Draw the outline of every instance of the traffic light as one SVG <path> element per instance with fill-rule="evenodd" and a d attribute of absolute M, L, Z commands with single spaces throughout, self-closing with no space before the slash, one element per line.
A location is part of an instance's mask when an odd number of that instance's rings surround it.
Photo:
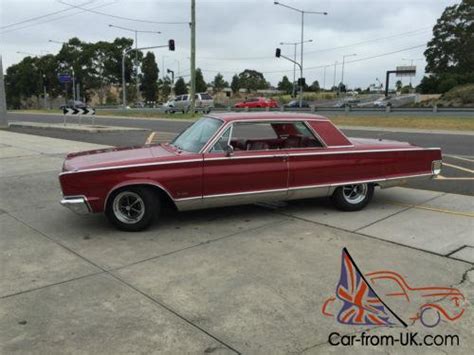
<path fill-rule="evenodd" d="M 175 51 L 175 41 L 172 39 L 170 39 L 168 43 L 169 50 L 171 51 Z"/>
<path fill-rule="evenodd" d="M 281 49 L 280 48 L 276 48 L 275 56 L 278 58 L 281 56 Z"/>
<path fill-rule="evenodd" d="M 298 86 L 303 87 L 305 86 L 305 78 L 298 78 Z"/>

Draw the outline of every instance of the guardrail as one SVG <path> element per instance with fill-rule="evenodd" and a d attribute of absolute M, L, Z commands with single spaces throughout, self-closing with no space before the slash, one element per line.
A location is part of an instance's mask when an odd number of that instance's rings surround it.
<path fill-rule="evenodd" d="M 236 108 L 230 106 L 226 107 L 218 107 L 213 109 L 212 111 L 217 112 L 261 112 L 269 111 L 278 112 L 306 112 L 310 113 L 319 112 L 342 112 L 348 113 L 352 112 L 357 113 L 369 112 L 390 113 L 418 113 L 422 112 L 429 113 L 457 113 L 474 113 L 474 107 L 457 108 L 451 107 L 421 107 L 417 108 L 397 107 L 390 106 L 384 107 L 352 107 L 348 106 L 344 107 L 332 107 L 314 106 L 307 108 L 288 108 L 284 107 L 272 108 Z M 110 110 L 120 112 L 164 112 L 164 108 L 135 108 L 123 109 L 123 107 L 109 107 L 105 108 L 102 107 L 96 108 L 99 115 L 101 110 Z"/>

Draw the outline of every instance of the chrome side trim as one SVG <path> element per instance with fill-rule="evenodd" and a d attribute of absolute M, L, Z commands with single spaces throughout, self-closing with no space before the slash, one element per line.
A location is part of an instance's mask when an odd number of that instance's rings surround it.
<path fill-rule="evenodd" d="M 123 169 L 141 167 L 155 166 L 173 164 L 187 163 L 196 162 L 201 162 L 204 160 L 201 158 L 199 159 L 180 160 L 174 161 L 167 161 L 151 163 L 134 164 L 128 165 L 111 166 L 109 167 L 94 168 L 79 170 L 75 170 L 67 171 L 59 173 L 59 176 L 70 174 L 88 172 L 103 171 L 108 170 Z"/>
<path fill-rule="evenodd" d="M 265 155 L 245 156 L 235 156 L 235 155 L 227 157 L 219 157 L 205 158 L 204 162 L 209 161 L 228 160 L 245 159 L 249 159 L 268 158 L 284 158 L 288 156 L 287 154 L 273 154 L 271 155 Z"/>
<path fill-rule="evenodd" d="M 295 153 L 289 154 L 289 157 L 296 156 L 306 156 L 321 155 L 344 154 L 349 154 L 368 153 L 391 152 L 413 151 L 436 150 L 440 150 L 440 148 L 430 148 L 414 147 L 412 148 L 400 148 L 386 149 L 360 150 L 338 151 L 312 152 L 306 153 L 308 152 Z"/>
<path fill-rule="evenodd" d="M 251 191 L 223 194 L 207 195 L 195 197 L 176 199 L 174 201 L 179 210 L 186 210 L 243 204 L 273 200 L 287 200 L 307 198 L 322 197 L 331 195 L 337 187 L 346 185 L 368 183 L 376 183 L 383 188 L 395 186 L 402 184 L 408 179 L 433 177 L 433 173 L 425 173 L 421 174 L 417 174 L 394 177 L 387 178 L 347 181 L 335 183 L 304 186 L 298 186 L 282 189 L 278 189 Z"/>
<path fill-rule="evenodd" d="M 82 215 L 88 214 L 92 212 L 92 209 L 91 209 L 87 199 L 86 196 L 81 195 L 79 196 L 64 196 L 60 203 L 62 206 L 67 208 L 77 214 Z"/>
<path fill-rule="evenodd" d="M 441 148 L 422 148 L 415 147 L 413 148 L 383 149 L 371 150 L 361 150 L 339 151 L 324 151 L 308 152 L 292 153 L 291 150 L 288 150 L 288 154 L 280 154 L 276 153 L 276 154 L 244 156 L 219 157 L 204 158 L 204 161 L 220 160 L 235 159 L 243 159 L 262 158 L 283 157 L 288 156 L 289 158 L 293 157 L 304 156 L 325 155 L 342 154 L 374 153 L 388 152 L 411 151 L 435 150 L 439 150 Z M 275 150 L 275 152 L 281 152 L 281 150 Z"/>
<path fill-rule="evenodd" d="M 273 189 L 275 190 L 270 190 L 225 194 L 207 195 L 202 198 L 188 198 L 175 200 L 175 204 L 180 211 L 188 210 L 219 207 L 255 203 L 255 202 L 264 201 L 287 200 L 287 189 Z"/>

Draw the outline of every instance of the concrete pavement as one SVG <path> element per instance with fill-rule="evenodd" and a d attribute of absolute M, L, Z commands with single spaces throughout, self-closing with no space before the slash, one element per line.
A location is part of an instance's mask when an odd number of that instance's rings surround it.
<path fill-rule="evenodd" d="M 337 212 L 323 199 L 237 207 L 182 213 L 167 212 L 153 228 L 140 234 L 115 231 L 101 215 L 77 216 L 59 206 L 60 193 L 57 178 L 64 153 L 104 146 L 0 131 L 0 231 L 0 353 L 147 353 L 151 352 L 260 353 L 397 352 L 435 353 L 440 352 L 465 353 L 474 347 L 474 316 L 472 306 L 474 299 L 474 210 L 472 197 L 402 188 L 377 190 L 373 202 L 363 211 L 352 213 Z M 457 334 L 462 341 L 455 347 L 333 347 L 328 342 L 329 333 L 359 334 L 366 328 L 343 325 L 321 314 L 321 308 L 326 298 L 333 295 L 339 279 L 342 247 L 347 248 L 362 271 L 393 270 L 403 275 L 410 284 L 418 286 L 434 285 L 457 287 L 466 297 L 466 313 L 456 322 L 442 322 L 438 327 L 428 329 L 417 322 L 409 325 L 408 330 L 426 334 Z M 409 317 L 407 310 L 414 307 L 394 302 L 389 304 L 404 320 Z M 370 327 L 369 333 L 385 335 L 406 330 L 398 328 Z"/>

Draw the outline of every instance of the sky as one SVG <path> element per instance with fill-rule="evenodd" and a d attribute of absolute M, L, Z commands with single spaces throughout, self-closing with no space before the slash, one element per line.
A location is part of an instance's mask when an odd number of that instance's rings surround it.
<path fill-rule="evenodd" d="M 460 2 L 451 0 L 282 0 L 279 2 L 306 11 L 325 12 L 329 15 L 308 14 L 304 16 L 304 39 L 313 41 L 304 45 L 304 74 L 307 84 L 317 80 L 328 89 L 333 85 L 335 74 L 337 83 L 341 81 L 343 56 L 345 56 L 344 81 L 350 88 L 365 88 L 379 80 L 385 82 L 385 72 L 402 65 L 409 65 L 413 59 L 418 71 L 412 81 L 415 86 L 423 78 L 425 64 L 423 53 L 432 35 L 432 28 L 446 7 Z M 133 32 L 115 28 L 110 25 L 145 31 L 159 31 L 162 33 L 138 33 L 138 47 L 166 44 L 171 38 L 176 40 L 176 52 L 170 52 L 165 49 L 154 50 L 161 74 L 168 68 L 189 79 L 190 31 L 190 0 L 0 0 L 0 48 L 4 70 L 29 54 L 41 55 L 58 52 L 61 45 L 48 40 L 63 42 L 72 37 L 91 42 L 125 36 L 133 38 Z M 196 0 L 196 65 L 202 69 L 206 81 L 211 82 L 218 71 L 230 82 L 233 75 L 248 68 L 263 72 L 266 79 L 275 86 L 284 74 L 293 79 L 293 64 L 282 58 L 275 58 L 275 48 L 280 47 L 283 55 L 293 58 L 294 45 L 280 45 L 280 42 L 299 42 L 301 38 L 301 13 L 274 4 L 274 0 Z M 403 84 L 408 84 L 410 78 L 402 78 Z M 300 46 L 296 61 L 300 61 Z"/>

